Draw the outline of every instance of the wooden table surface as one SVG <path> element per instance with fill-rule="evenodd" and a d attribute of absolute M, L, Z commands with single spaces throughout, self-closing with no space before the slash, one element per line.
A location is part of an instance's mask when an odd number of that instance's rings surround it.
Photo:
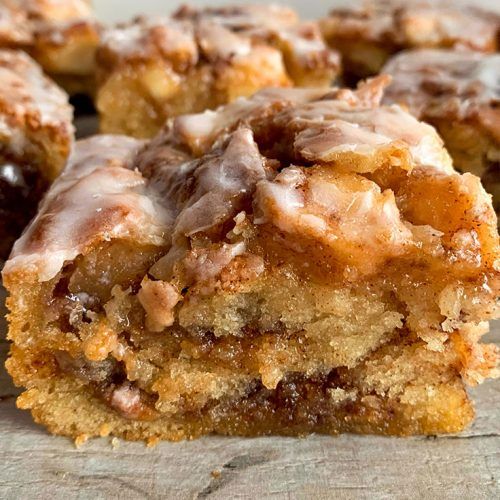
<path fill-rule="evenodd" d="M 90 441 L 77 450 L 71 440 L 51 436 L 42 428 L 33 423 L 28 412 L 18 410 L 15 406 L 16 389 L 12 385 L 3 367 L 8 344 L 1 337 L 0 346 L 0 499 L 83 499 L 118 498 L 122 499 L 163 498 L 181 499 L 252 498 L 374 499 L 397 498 L 481 499 L 500 498 L 500 381 L 491 381 L 472 391 L 478 413 L 474 424 L 462 434 L 440 437 L 392 438 L 346 435 L 338 437 L 316 436 L 300 439 L 274 437 L 251 439 L 209 437 L 190 442 L 162 443 L 154 448 L 148 448 L 141 443 L 132 443 L 104 438 Z M 500 323 L 496 323 L 489 337 L 500 343 Z"/>

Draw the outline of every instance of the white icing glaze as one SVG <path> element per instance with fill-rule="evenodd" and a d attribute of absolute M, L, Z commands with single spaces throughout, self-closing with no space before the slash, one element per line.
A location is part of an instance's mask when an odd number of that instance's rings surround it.
<path fill-rule="evenodd" d="M 478 9 L 474 9 L 473 4 L 463 4 L 440 1 L 424 3 L 414 2 L 415 6 L 410 2 L 405 5 L 396 22 L 396 30 L 400 28 L 405 44 L 412 46 L 438 46 L 445 43 L 447 47 L 452 41 L 456 46 L 465 45 L 478 50 L 487 49 L 495 39 L 499 21 L 492 12 L 490 16 Z"/>
<path fill-rule="evenodd" d="M 488 55 L 470 52 L 439 49 L 423 49 L 403 52 L 391 59 L 382 70 L 394 78 L 386 93 L 385 101 L 393 101 L 398 98 L 410 107 L 411 111 L 418 115 L 423 107 L 428 105 L 432 102 L 445 102 L 455 97 L 459 97 L 462 102 L 461 107 L 465 109 L 472 104 L 500 99 L 500 55 L 496 54 Z"/>
<path fill-rule="evenodd" d="M 274 110 L 273 122 L 283 128 L 293 128 L 295 135 L 294 144 L 297 155 L 312 162 L 332 160 L 331 156 L 341 153 L 355 152 L 364 155 L 374 155 L 379 146 L 400 142 L 409 149 L 416 165 L 431 165 L 446 171 L 452 171 L 451 161 L 445 151 L 441 140 L 432 127 L 417 120 L 397 106 L 379 108 L 378 104 L 384 87 L 388 82 L 383 76 L 366 83 L 359 91 L 303 89 L 266 89 L 247 99 L 242 98 L 215 111 L 209 111 L 195 115 L 187 115 L 174 120 L 173 129 L 179 140 L 191 147 L 194 151 L 202 150 L 213 143 L 214 138 L 224 131 L 233 129 L 239 124 L 252 122 Z"/>
<path fill-rule="evenodd" d="M 222 152 L 211 157 L 210 155 L 200 161 L 193 173 L 194 188 L 190 197 L 186 200 L 177 216 L 174 232 L 174 240 L 177 235 L 189 236 L 212 227 L 236 216 L 240 209 L 241 197 L 250 195 L 258 181 L 265 178 L 265 172 L 261 155 L 250 130 L 242 128 L 236 131 L 231 137 L 228 144 Z"/>
<path fill-rule="evenodd" d="M 452 168 L 443 153 L 443 145 L 433 128 L 417 120 L 397 106 L 378 108 L 369 108 L 364 110 L 344 108 L 343 104 L 337 106 L 326 100 L 302 107 L 298 107 L 290 114 L 284 112 L 284 121 L 289 119 L 304 130 L 296 136 L 295 145 L 297 152 L 310 161 L 328 161 L 333 153 L 354 152 L 365 155 L 374 154 L 380 146 L 402 141 L 408 146 L 416 165 L 434 165 L 448 170 Z"/>
<path fill-rule="evenodd" d="M 3 270 L 6 274 L 24 267 L 36 273 L 40 281 L 49 280 L 59 272 L 65 262 L 73 259 L 90 245 L 116 238 L 129 238 L 136 241 L 161 245 L 168 247 L 173 244 L 171 254 L 177 254 L 183 247 L 183 240 L 193 234 L 210 228 L 234 217 L 238 212 L 245 197 L 251 196 L 257 181 L 266 177 L 261 156 L 249 130 L 237 131 L 225 148 L 203 160 L 171 165 L 155 172 L 155 176 L 148 181 L 135 167 L 136 163 L 145 169 L 148 162 L 157 162 L 161 156 L 161 147 L 150 154 L 135 156 L 142 142 L 121 136 L 98 136 L 78 143 L 64 172 L 51 188 L 42 204 L 38 215 L 27 231 L 15 245 L 10 259 Z M 228 247 L 234 257 L 240 253 L 241 247 Z M 186 197 L 185 186 L 189 183 L 193 187 Z"/>
<path fill-rule="evenodd" d="M 70 261 L 92 244 L 116 238 L 129 238 L 139 242 L 159 244 L 163 241 L 164 226 L 170 221 L 161 208 L 148 196 L 145 180 L 139 172 L 130 169 L 133 156 L 142 143 L 133 139 L 119 136 L 98 136 L 79 142 L 71 156 L 66 169 L 47 194 L 40 207 L 39 213 L 23 236 L 16 242 L 9 261 L 4 268 L 5 273 L 25 269 L 37 274 L 39 281 L 47 281 L 58 273 L 66 261 Z"/>
<path fill-rule="evenodd" d="M 418 50 L 403 52 L 389 61 L 383 71 L 393 76 L 393 83 L 388 87 L 385 98 L 386 103 L 395 102 L 406 105 L 414 115 L 420 118 L 433 118 L 463 120 L 486 117 L 490 118 L 495 114 L 500 121 L 498 106 L 500 98 L 500 55 L 496 54 L 487 55 L 478 53 L 434 49 Z M 493 135 L 498 134 L 498 122 L 489 124 L 485 121 L 485 126 L 491 129 Z"/>
<path fill-rule="evenodd" d="M 250 129 L 242 128 L 233 133 L 225 146 L 202 158 L 180 166 L 175 166 L 161 173 L 162 184 L 178 188 L 169 194 L 169 209 L 175 220 L 172 231 L 172 248 L 158 264 L 160 268 L 171 270 L 176 261 L 182 258 L 187 247 L 186 239 L 198 233 L 212 229 L 234 218 L 251 198 L 257 182 L 266 177 L 263 161 Z M 240 246 L 227 246 L 223 252 L 210 260 L 212 269 L 211 274 L 216 275 L 214 269 L 219 264 L 219 270 L 243 250 Z M 182 187 L 187 185 L 191 186 L 187 194 Z M 190 267 L 198 267 L 192 261 Z M 158 187 L 158 182 L 156 178 L 153 183 Z"/>
<path fill-rule="evenodd" d="M 326 52 L 324 43 L 317 29 L 316 23 L 304 23 L 303 24 L 283 30 L 277 32 L 277 36 L 283 41 L 289 44 L 296 59 L 305 63 L 312 55 L 316 56 L 322 52 Z M 335 53 L 329 52 L 332 56 Z M 332 61 L 333 62 L 338 63 L 338 61 Z"/>
<path fill-rule="evenodd" d="M 119 26 L 105 30 L 102 35 L 101 42 L 101 47 L 112 53 L 117 60 L 124 60 L 130 58 L 147 58 L 153 50 L 158 50 L 162 56 L 169 57 L 179 53 L 185 54 L 191 64 L 195 64 L 198 59 L 198 50 L 194 35 L 193 26 L 189 23 L 165 17 L 158 17 L 154 18 L 141 18 L 133 23 Z"/>
<path fill-rule="evenodd" d="M 8 46 L 27 45 L 32 42 L 32 34 L 26 18 L 26 13 L 18 9 L 12 4 L 3 2 L 0 6 L 0 44 Z"/>
<path fill-rule="evenodd" d="M 56 176 L 61 168 L 63 159 L 56 164 L 46 162 L 53 151 L 44 149 L 47 145 L 40 145 L 37 137 L 40 129 L 44 129 L 45 137 L 55 137 L 58 141 L 59 146 L 53 141 L 48 146 L 54 148 L 58 147 L 70 148 L 74 131 L 72 123 L 73 111 L 68 101 L 68 96 L 50 80 L 45 77 L 40 67 L 25 52 L 8 50 L 0 50 L 0 139 L 2 143 L 2 149 L 22 161 L 35 155 L 39 158 L 38 168 L 40 168 L 44 177 L 50 179 Z"/>
<path fill-rule="evenodd" d="M 408 245 L 413 244 L 413 234 L 403 223 L 392 192 L 381 192 L 377 184 L 361 177 L 350 174 L 338 174 L 325 167 L 315 167 L 308 169 L 292 167 L 278 174 L 274 180 L 259 182 L 255 199 L 255 210 L 260 215 L 257 224 L 270 223 L 291 236 L 290 240 L 285 239 L 285 243 L 300 252 L 306 252 L 308 245 L 321 245 L 324 251 L 331 250 L 340 261 L 348 262 L 353 258 L 357 260 L 361 253 L 372 256 L 364 266 L 369 268 L 388 258 L 403 253 Z"/>
<path fill-rule="evenodd" d="M 175 133 L 180 139 L 194 151 L 210 147 L 219 134 L 232 129 L 241 122 L 250 122 L 254 119 L 266 113 L 269 109 L 277 106 L 281 107 L 289 104 L 293 104 L 323 97 L 326 91 L 318 89 L 284 88 L 268 88 L 258 92 L 249 98 L 240 98 L 214 111 L 208 110 L 202 113 L 185 115 L 176 118 L 173 125 Z"/>
<path fill-rule="evenodd" d="M 229 30 L 237 31 L 239 37 L 243 36 L 256 40 L 270 41 L 275 38 L 288 44 L 295 59 L 305 64 L 313 58 L 317 58 L 320 53 L 334 53 L 327 50 L 316 23 L 300 23 L 297 14 L 292 10 L 283 6 L 270 4 L 266 6 L 262 5 L 242 5 L 228 8 L 197 10 L 188 11 L 191 18 L 202 20 L 208 20 L 212 23 L 223 26 Z M 339 61 L 333 57 L 330 62 L 336 65 Z M 221 56 L 229 49 L 225 48 L 220 52 Z"/>
<path fill-rule="evenodd" d="M 67 28 L 77 23 L 88 22 L 94 24 L 95 20 L 90 4 L 87 0 L 2 0 L 0 7 L 0 43 L 12 47 L 27 48 L 34 44 L 36 36 L 40 33 L 49 33 L 55 38 L 63 36 L 62 32 Z"/>
<path fill-rule="evenodd" d="M 8 108 L 17 116 L 37 114 L 42 125 L 66 123 L 72 122 L 72 111 L 67 100 L 67 95 L 58 87 L 45 77 L 40 67 L 28 56 L 22 52 L 1 50 L 0 55 L 0 101 L 3 109 Z"/>
<path fill-rule="evenodd" d="M 219 58 L 228 59 L 240 56 L 246 56 L 251 52 L 252 48 L 250 39 L 237 35 L 222 25 L 206 20 L 201 20 L 198 24 L 196 30 L 198 42 L 205 56 L 211 60 L 215 60 Z"/>
<path fill-rule="evenodd" d="M 245 253 L 246 247 L 244 242 L 240 242 L 233 244 L 224 243 L 213 250 L 191 251 L 183 260 L 185 276 L 189 282 L 201 282 L 218 276 L 224 268 L 230 264 L 234 258 Z"/>
<path fill-rule="evenodd" d="M 191 17 L 202 17 L 213 21 L 216 23 L 238 31 L 265 29 L 270 30 L 279 30 L 284 28 L 296 26 L 299 20 L 297 14 L 290 8 L 280 5 L 275 4 L 263 5 L 252 4 L 248 5 L 241 5 L 224 8 L 210 8 L 202 10 L 191 9 L 187 8 L 187 14 Z M 182 10 L 178 15 L 182 15 Z"/>

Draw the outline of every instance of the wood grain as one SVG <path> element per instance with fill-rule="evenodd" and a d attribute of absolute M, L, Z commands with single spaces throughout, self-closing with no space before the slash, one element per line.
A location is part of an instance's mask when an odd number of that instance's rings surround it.
<path fill-rule="evenodd" d="M 37 498 L 43 499 L 160 498 L 191 499 L 253 498 L 376 499 L 396 498 L 487 499 L 500 497 L 500 382 L 489 382 L 473 391 L 478 417 L 467 431 L 459 435 L 430 438 L 389 438 L 345 435 L 340 437 L 314 436 L 302 439 L 282 438 L 265 438 L 249 439 L 210 437 L 191 442 L 163 443 L 152 449 L 138 443 L 118 442 L 118 446 L 112 446 L 110 439 L 93 440 L 77 450 L 70 440 L 51 436 L 33 423 L 28 413 L 15 409 L 15 397 L 17 391 L 10 382 L 1 362 L 0 375 L 0 499 Z M 5 358 L 8 345 L 3 338 L 0 342 L 0 358 Z M 492 338 L 500 343 L 500 323 L 496 323 Z"/>

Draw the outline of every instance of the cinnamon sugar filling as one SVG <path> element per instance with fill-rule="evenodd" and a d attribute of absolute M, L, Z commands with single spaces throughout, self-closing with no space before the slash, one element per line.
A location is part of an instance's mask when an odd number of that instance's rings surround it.
<path fill-rule="evenodd" d="M 133 263 L 128 258 L 132 248 L 113 242 L 67 266 L 60 275 L 47 284 L 46 300 L 50 309 L 40 330 L 65 332 L 55 338 L 46 335 L 39 347 L 43 350 L 49 348 L 56 361 L 59 370 L 84 382 L 104 404 L 127 419 L 151 421 L 165 416 L 197 419 L 199 415 L 230 411 L 239 413 L 241 405 L 252 407 L 258 401 L 266 400 L 265 408 L 284 419 L 289 409 L 281 400 L 292 384 L 298 384 L 295 408 L 287 418 L 289 427 L 301 426 L 301 412 L 307 412 L 318 424 L 332 408 L 331 397 L 338 397 L 334 407 L 346 414 L 373 411 L 372 403 L 384 413 L 397 404 L 401 395 L 395 395 L 392 403 L 366 385 L 363 364 L 388 349 L 401 349 L 401 345 L 426 352 L 426 343 L 410 330 L 420 318 L 422 297 L 441 292 L 441 304 L 448 300 L 445 283 L 424 285 L 418 275 L 427 273 L 428 269 L 417 269 L 397 283 L 398 270 L 352 284 L 349 292 L 343 279 L 332 274 L 321 282 L 300 279 L 289 264 L 268 279 L 251 275 L 242 290 L 240 278 L 236 281 L 237 263 L 205 284 L 206 290 L 187 287 L 182 291 L 182 304 L 175 309 L 172 325 L 161 331 L 150 331 L 147 326 L 147 312 L 138 298 L 144 278 L 142 274 L 162 253 L 153 248 L 144 248 Z M 449 349 L 447 360 L 434 367 L 448 381 L 468 373 L 463 360 L 453 352 L 447 336 L 443 337 L 429 325 L 427 342 L 434 346 L 436 358 Z M 436 315 L 436 325 L 445 320 L 441 310 L 427 311 L 426 318 Z M 456 320 L 465 323 L 474 312 L 463 308 Z M 128 263 L 121 269 L 111 264 L 121 261 Z M 214 286 L 220 291 L 215 297 L 209 292 Z M 265 418 L 255 408 L 256 419 Z M 466 287 L 477 288 L 471 281 Z M 205 380 L 213 376 L 212 385 Z M 412 291 L 412 280 L 417 287 Z"/>

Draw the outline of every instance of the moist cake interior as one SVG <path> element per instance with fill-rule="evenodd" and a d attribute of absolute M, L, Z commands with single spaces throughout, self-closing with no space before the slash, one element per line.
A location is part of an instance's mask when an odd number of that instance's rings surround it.
<path fill-rule="evenodd" d="M 498 317 L 499 259 L 496 219 L 490 201 L 476 177 L 456 173 L 435 131 L 395 106 L 379 107 L 386 79 L 380 77 L 354 92 L 347 90 L 268 90 L 213 112 L 178 118 L 149 144 L 118 136 L 102 136 L 79 143 L 68 167 L 44 201 L 36 220 L 17 244 L 3 274 L 9 297 L 10 338 L 14 341 L 7 366 L 16 383 L 27 388 L 17 402 L 53 432 L 72 436 L 113 434 L 132 439 L 184 439 L 211 432 L 242 435 L 358 432 L 403 435 L 460 431 L 473 419 L 473 408 L 464 388 L 498 374 L 496 347 L 479 343 L 489 320 Z"/>

